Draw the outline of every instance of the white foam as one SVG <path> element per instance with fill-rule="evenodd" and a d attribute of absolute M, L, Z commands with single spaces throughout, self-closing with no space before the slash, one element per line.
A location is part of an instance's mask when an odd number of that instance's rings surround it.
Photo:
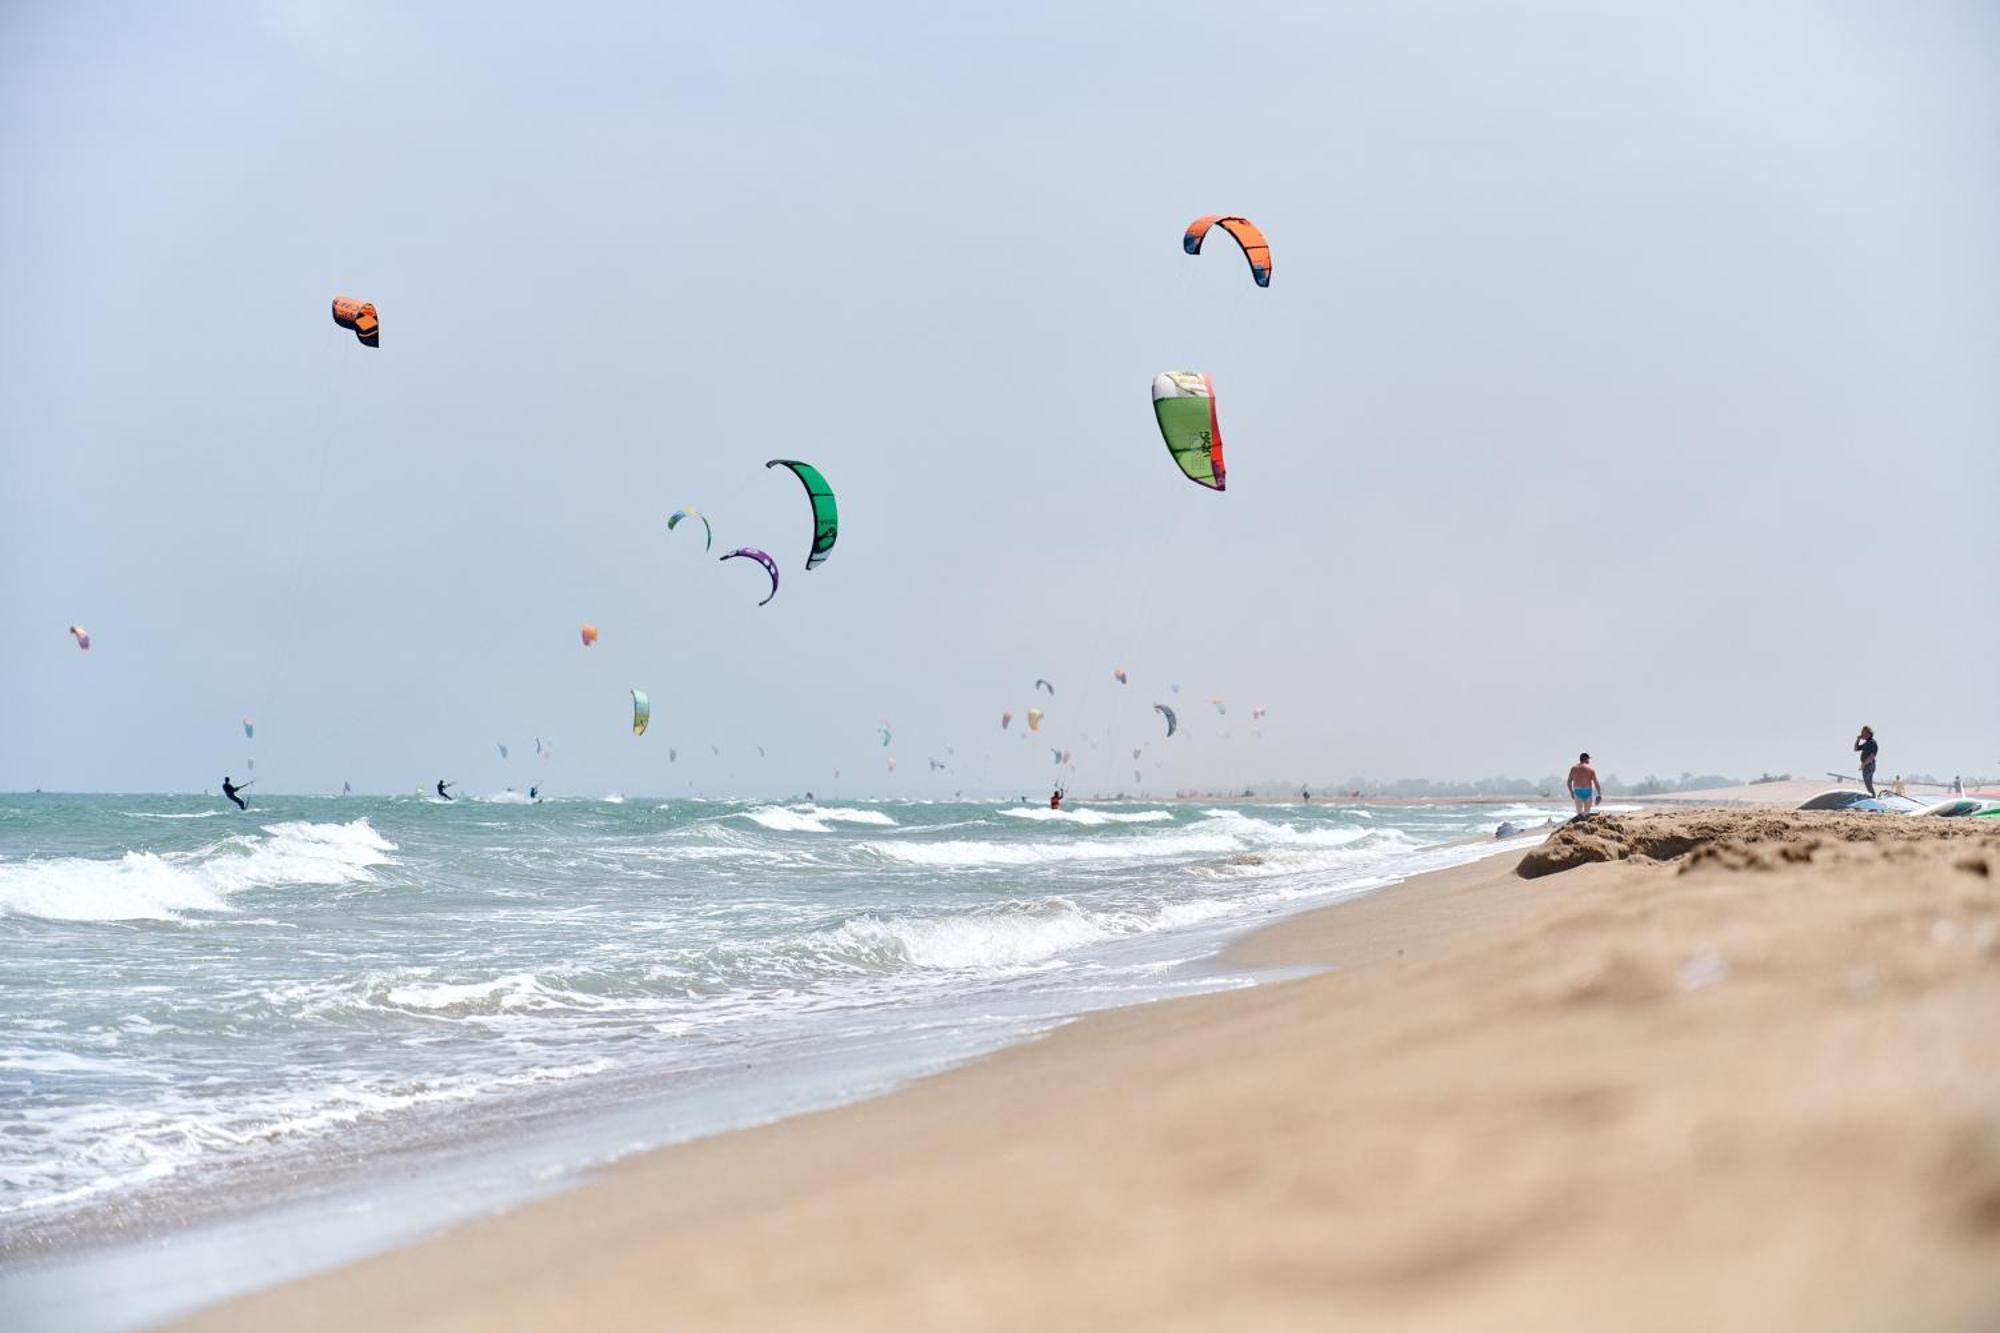
<path fill-rule="evenodd" d="M 940 918 L 863 917 L 847 922 L 831 934 L 836 947 L 869 953 L 887 950 L 915 967 L 953 970 L 1011 968 L 1043 962 L 1062 953 L 1122 933 L 1063 898 L 1009 905 Z"/>
<path fill-rule="evenodd" d="M 471 799 L 481 803 L 512 805 L 526 805 L 534 803 L 526 794 L 511 789 L 485 796 L 476 796 Z"/>
<path fill-rule="evenodd" d="M 388 854 L 396 849 L 361 818 L 347 824 L 281 823 L 264 828 L 265 837 L 235 837 L 199 853 L 164 855 L 134 850 L 115 860 L 64 858 L 0 864 L 0 913 L 76 921 L 171 920 L 186 912 L 226 912 L 229 895 L 247 889 L 300 884 L 336 884 L 371 879 L 370 867 L 391 863 Z"/>
<path fill-rule="evenodd" d="M 214 818 L 229 812 L 219 810 L 209 810 L 197 812 L 139 812 L 125 811 L 120 813 L 130 817 L 153 819 L 180 820 Z"/>
<path fill-rule="evenodd" d="M 766 806 L 741 813 L 743 817 L 767 829 L 782 832 L 831 832 L 830 823 L 845 823 L 887 827 L 897 827 L 897 821 L 883 811 L 842 808 L 824 808 L 812 805 L 794 807 Z"/>
<path fill-rule="evenodd" d="M 1117 823 L 1128 824 L 1170 822 L 1175 818 L 1172 812 L 1163 810 L 1149 810 L 1132 812 L 1099 810 L 1090 808 L 1060 809 L 1034 806 L 1002 808 L 998 813 L 1008 817 L 1039 822 L 1065 822 L 1088 826 L 1099 826 Z"/>
<path fill-rule="evenodd" d="M 982 866 L 1022 866 L 1076 861 L 1131 860 L 1241 851 L 1242 843 L 1228 834 L 1219 832 L 1054 842 L 1001 843 L 961 840 L 930 842 L 873 842 L 861 844 L 864 850 L 908 864 L 948 868 L 972 868 Z"/>

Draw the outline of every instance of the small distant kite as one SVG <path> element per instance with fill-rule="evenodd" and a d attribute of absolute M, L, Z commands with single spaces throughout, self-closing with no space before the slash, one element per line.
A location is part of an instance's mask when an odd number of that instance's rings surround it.
<path fill-rule="evenodd" d="M 380 323 L 376 309 L 372 303 L 363 302 L 340 295 L 332 301 L 332 316 L 337 325 L 352 330 L 361 344 L 372 348 L 379 346 Z"/>
<path fill-rule="evenodd" d="M 1122 668 L 1116 668 L 1113 674 L 1116 681 L 1122 685 L 1128 684 L 1127 672 Z"/>
<path fill-rule="evenodd" d="M 1003 711 L 1001 717 L 1000 724 L 1002 729 L 1006 730 L 1009 726 L 1013 718 L 1011 711 Z"/>
<path fill-rule="evenodd" d="M 1038 731 L 1045 714 L 1040 708 L 1030 708 L 1026 714 L 1027 723 L 1029 731 Z"/>
<path fill-rule="evenodd" d="M 1239 243 L 1242 249 L 1256 283 L 1260 287 L 1269 287 L 1272 270 L 1270 248 L 1262 232 L 1255 224 L 1240 216 L 1208 215 L 1195 219 L 1185 231 L 1183 241 L 1185 253 L 1199 256 L 1204 238 L 1212 227 L 1218 224 Z"/>
<path fill-rule="evenodd" d="M 1265 707 L 1261 706 L 1253 706 L 1252 713 L 1252 717 L 1253 721 L 1261 721 L 1265 716 L 1267 711 Z"/>
<path fill-rule="evenodd" d="M 712 550 L 712 528 L 707 518 L 698 511 L 690 507 L 685 507 L 672 514 L 667 522 L 670 531 L 677 527 L 678 523 L 685 518 L 699 519 L 705 531 L 705 551 Z"/>
<path fill-rule="evenodd" d="M 886 761 L 887 765 L 887 771 L 891 773 L 895 773 L 897 766 L 897 762 L 894 756 L 889 756 Z"/>
<path fill-rule="evenodd" d="M 634 736 L 643 736 L 649 724 L 651 709 L 649 697 L 644 691 L 634 688 L 631 692 L 633 709 L 632 728 Z"/>
<path fill-rule="evenodd" d="M 881 746 L 886 747 L 891 743 L 891 731 L 886 725 L 879 728 L 880 742 Z"/>
<path fill-rule="evenodd" d="M 1172 708 L 1164 704 L 1155 703 L 1154 710 L 1164 716 L 1167 728 L 1166 735 L 1171 738 L 1177 730 L 1177 715 Z"/>
<path fill-rule="evenodd" d="M 580 630 L 580 637 L 583 646 L 587 647 L 591 646 L 598 640 L 599 632 L 596 626 L 590 623 L 584 623 Z"/>
<path fill-rule="evenodd" d="M 806 566 L 807 571 L 816 568 L 827 559 L 837 540 L 839 523 L 835 496 L 822 474 L 813 466 L 797 460 L 775 459 L 767 461 L 766 468 L 783 466 L 792 471 L 805 488 L 814 512 L 814 535 Z"/>
<path fill-rule="evenodd" d="M 1227 708 L 1226 701 L 1220 697 L 1211 697 L 1208 701 L 1214 706 L 1218 714 L 1226 716 L 1227 712 Z"/>
<path fill-rule="evenodd" d="M 509 757 L 508 748 L 504 743 L 496 743 L 501 758 L 504 760 Z"/>
<path fill-rule="evenodd" d="M 1052 683 L 1045 679 L 1038 678 L 1034 684 L 1034 688 L 1045 690 L 1052 698 L 1055 692 Z"/>
<path fill-rule="evenodd" d="M 776 563 L 769 554 L 756 548 L 743 547 L 732 551 L 718 559 L 725 561 L 735 558 L 749 558 L 762 565 L 770 578 L 771 591 L 758 605 L 765 605 L 774 598 L 779 587 L 780 577 Z"/>
<path fill-rule="evenodd" d="M 1168 371 L 1155 376 L 1151 391 L 1157 424 L 1173 459 L 1191 481 L 1219 492 L 1226 490 L 1226 471 L 1213 386 L 1208 374 L 1191 371 Z"/>
<path fill-rule="evenodd" d="M 74 624 L 68 627 L 68 631 L 73 637 L 79 649 L 86 652 L 90 650 L 91 642 L 89 632 L 82 627 Z"/>
<path fill-rule="evenodd" d="M 248 739 L 254 738 L 254 724 L 250 718 L 246 717 L 242 721 L 242 727 L 245 738 Z"/>

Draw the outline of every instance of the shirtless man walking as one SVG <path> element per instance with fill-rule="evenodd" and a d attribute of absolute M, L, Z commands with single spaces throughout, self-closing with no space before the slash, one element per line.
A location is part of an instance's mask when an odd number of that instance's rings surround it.
<path fill-rule="evenodd" d="M 1601 803 L 1602 793 L 1600 781 L 1590 762 L 1590 756 L 1587 752 L 1580 754 L 1578 762 L 1569 769 L 1566 784 L 1575 804 L 1575 818 L 1582 818 Z"/>

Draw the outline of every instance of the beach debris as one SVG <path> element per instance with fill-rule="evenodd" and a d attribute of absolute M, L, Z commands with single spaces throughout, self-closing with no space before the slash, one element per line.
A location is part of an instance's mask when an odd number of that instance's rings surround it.
<path fill-rule="evenodd" d="M 635 736 L 642 736 L 647 729 L 650 719 L 651 707 L 648 695 L 640 689 L 634 688 L 630 691 L 632 702 L 632 731 Z"/>
<path fill-rule="evenodd" d="M 1226 472 L 1212 380 L 1206 374 L 1192 371 L 1168 371 L 1154 377 L 1151 394 L 1157 423 L 1174 462 L 1191 481 L 1219 492 L 1226 489 Z"/>
<path fill-rule="evenodd" d="M 705 532 L 705 551 L 712 550 L 712 528 L 707 517 L 691 507 L 683 507 L 672 514 L 668 521 L 668 527 L 671 532 L 686 517 L 700 520 Z"/>
<path fill-rule="evenodd" d="M 89 632 L 81 626 L 73 624 L 68 627 L 68 633 L 74 638 L 79 649 L 86 652 L 90 650 L 91 642 Z"/>
<path fill-rule="evenodd" d="M 1269 287 L 1272 265 L 1269 245 L 1261 230 L 1247 218 L 1231 215 L 1204 215 L 1190 223 L 1183 236 L 1184 251 L 1190 255 L 1199 255 L 1205 238 L 1213 226 L 1220 225 L 1241 247 L 1256 284 L 1261 287 Z"/>
<path fill-rule="evenodd" d="M 814 517 L 814 534 L 805 569 L 815 569 L 827 559 L 837 539 L 839 525 L 836 500 L 833 492 L 821 473 L 813 466 L 797 460 L 775 459 L 766 463 L 767 468 L 782 466 L 791 470 L 803 485 L 811 503 Z M 774 571 L 774 594 L 776 576 Z"/>
<path fill-rule="evenodd" d="M 770 593 L 757 604 L 761 607 L 773 599 L 779 587 L 780 577 L 776 562 L 769 554 L 757 548 L 740 547 L 719 558 L 722 562 L 736 558 L 752 559 L 763 566 L 769 576 L 771 585 Z"/>
<path fill-rule="evenodd" d="M 354 332 L 358 341 L 365 346 L 373 348 L 379 346 L 380 321 L 375 306 L 346 296 L 336 296 L 332 302 L 332 316 L 335 323 Z"/>
<path fill-rule="evenodd" d="M 1170 707 L 1164 704 L 1157 703 L 1153 706 L 1155 711 L 1163 715 L 1166 721 L 1166 736 L 1171 737 L 1176 733 L 1178 723 L 1176 712 Z"/>

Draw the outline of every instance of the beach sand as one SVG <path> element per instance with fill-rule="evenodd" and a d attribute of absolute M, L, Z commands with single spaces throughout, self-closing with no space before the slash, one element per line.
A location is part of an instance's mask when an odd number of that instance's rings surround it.
<path fill-rule="evenodd" d="M 1237 947 L 1241 962 L 1330 965 L 1300 980 L 1089 1016 L 1040 1041 L 874 1101 L 647 1154 L 614 1167 L 592 1184 L 402 1250 L 229 1303 L 184 1323 L 201 1329 L 1322 1329 L 1989 1329 L 2000 1326 L 2000 837 L 1989 821 L 1677 810 L 1599 819 L 1560 833 L 1520 876 L 1515 855 L 1436 874 L 1282 923 Z"/>

